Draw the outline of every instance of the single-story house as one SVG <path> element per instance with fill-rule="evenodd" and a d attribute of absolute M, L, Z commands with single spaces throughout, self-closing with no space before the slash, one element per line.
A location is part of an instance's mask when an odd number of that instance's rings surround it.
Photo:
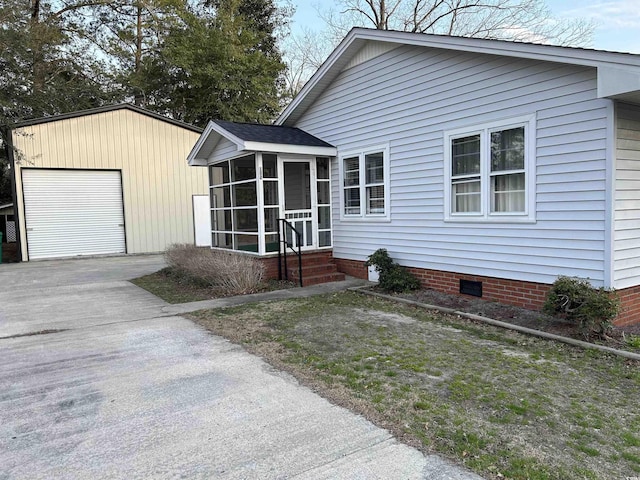
<path fill-rule="evenodd" d="M 27 121 L 12 126 L 12 134 L 16 216 L 21 260 L 29 260 L 93 255 L 159 253 L 172 243 L 194 243 L 198 237 L 200 245 L 210 245 L 209 209 L 207 171 L 187 167 L 184 159 L 202 130 L 129 104 L 121 104 Z M 204 239 L 196 228 L 204 229 Z"/>
<path fill-rule="evenodd" d="M 395 260 L 411 269 L 427 286 L 447 292 L 467 292 L 518 306 L 539 309 L 550 286 L 560 274 L 590 279 L 593 285 L 618 289 L 624 308 L 618 324 L 640 322 L 640 55 L 514 42 L 354 28 L 270 127 L 211 121 L 188 156 L 189 165 L 209 167 L 213 247 L 251 251 L 260 256 L 270 256 L 279 218 L 287 219 L 304 232 L 303 251 L 329 251 L 339 271 L 367 279 L 366 257 L 379 248 L 386 248 Z"/>
<path fill-rule="evenodd" d="M 16 242 L 16 234 L 13 203 L 6 204 L 0 205 L 0 231 L 2 234 L 2 243 L 11 243 Z"/>

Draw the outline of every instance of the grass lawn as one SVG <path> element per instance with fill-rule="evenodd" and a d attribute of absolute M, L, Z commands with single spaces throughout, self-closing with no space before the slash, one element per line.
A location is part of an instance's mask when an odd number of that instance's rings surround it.
<path fill-rule="evenodd" d="M 401 440 L 428 452 L 438 452 L 488 478 L 534 479 L 621 479 L 640 475 L 640 365 L 624 359 L 524 335 L 351 292 L 324 296 L 249 305 L 228 309 L 197 312 L 190 316 L 194 321 L 260 355 L 275 366 L 286 370 L 334 402 L 361 413 L 377 424 L 392 431 Z"/>

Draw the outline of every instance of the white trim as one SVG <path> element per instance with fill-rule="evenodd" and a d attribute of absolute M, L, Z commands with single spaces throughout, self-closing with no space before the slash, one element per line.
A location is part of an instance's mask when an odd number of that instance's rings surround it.
<path fill-rule="evenodd" d="M 619 95 L 623 95 L 630 92 L 636 92 L 640 91 L 640 69 L 627 66 L 621 67 L 599 66 L 597 78 L 597 91 L 599 99 L 604 97 L 614 98 Z"/>
<path fill-rule="evenodd" d="M 207 162 L 206 159 L 198 158 L 200 151 L 207 139 L 211 132 L 214 131 L 214 121 L 209 121 L 209 122 L 193 147 L 187 157 L 187 163 L 191 166 L 207 166 Z"/>
<path fill-rule="evenodd" d="M 310 146 L 285 144 L 269 143 L 249 141 L 244 141 L 240 149 L 250 152 L 259 151 L 270 153 L 277 153 L 319 156 L 335 156 L 337 153 L 337 149 L 333 147 Z"/>
<path fill-rule="evenodd" d="M 390 200 L 390 148 L 388 143 L 381 145 L 340 152 L 338 156 L 340 212 L 340 221 L 345 223 L 352 222 L 387 222 L 391 221 L 390 214 L 391 209 Z M 383 153 L 384 190 L 385 214 L 366 214 L 366 184 L 365 155 L 373 153 L 379 153 Z M 349 157 L 358 157 L 359 161 L 359 176 L 360 202 L 360 213 L 356 215 L 346 215 L 344 212 L 344 159 Z"/>
<path fill-rule="evenodd" d="M 448 130 L 443 132 L 444 166 L 444 222 L 513 223 L 536 223 L 536 194 L 535 190 L 536 184 L 536 115 L 531 115 L 516 117 Z M 489 170 L 490 152 L 489 136 L 492 131 L 509 129 L 524 126 L 525 134 L 525 163 L 524 167 L 526 187 L 525 209 L 524 213 L 497 212 L 491 214 L 490 201 L 490 174 Z M 451 157 L 451 139 L 475 135 L 480 135 L 481 148 L 480 177 L 481 208 L 479 213 L 453 213 L 451 201 L 452 166 Z"/>
<path fill-rule="evenodd" d="M 614 101 L 610 100 L 607 106 L 607 137 L 606 144 L 605 177 L 606 184 L 605 191 L 605 217 L 604 221 L 605 225 L 604 246 L 604 269 L 603 276 L 605 288 L 611 288 L 615 287 L 615 205 L 616 183 L 617 157 L 617 150 L 616 146 L 617 138 L 617 109 Z"/>
<path fill-rule="evenodd" d="M 257 152 L 255 159 L 256 169 L 257 193 L 258 223 L 258 254 L 261 256 L 266 253 L 265 214 L 263 172 L 263 158 L 261 152 Z M 277 165 L 277 158 L 276 163 Z"/>

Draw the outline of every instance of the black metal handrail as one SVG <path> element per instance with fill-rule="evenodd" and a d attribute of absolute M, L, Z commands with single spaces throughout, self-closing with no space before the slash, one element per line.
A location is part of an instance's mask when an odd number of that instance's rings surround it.
<path fill-rule="evenodd" d="M 282 256 L 284 256 L 284 265 L 285 279 L 288 280 L 287 255 L 287 247 L 297 254 L 298 258 L 298 271 L 300 288 L 303 286 L 302 267 L 302 256 L 301 252 L 302 238 L 302 234 L 287 220 L 279 217 L 278 222 L 278 276 L 279 280 L 282 280 Z M 287 239 L 286 228 L 289 228 L 295 235 L 295 243 L 297 246 L 297 253 L 292 244 Z"/>

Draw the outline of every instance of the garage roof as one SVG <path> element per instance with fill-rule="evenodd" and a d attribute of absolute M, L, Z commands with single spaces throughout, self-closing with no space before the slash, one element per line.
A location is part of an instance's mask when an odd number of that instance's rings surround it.
<path fill-rule="evenodd" d="M 12 125 L 12 129 L 74 118 L 125 109 L 162 121 L 187 129 L 200 133 L 202 129 L 198 127 L 161 115 L 141 107 L 127 103 L 121 103 L 119 104 L 111 105 L 62 114 L 43 117 L 18 122 Z"/>

